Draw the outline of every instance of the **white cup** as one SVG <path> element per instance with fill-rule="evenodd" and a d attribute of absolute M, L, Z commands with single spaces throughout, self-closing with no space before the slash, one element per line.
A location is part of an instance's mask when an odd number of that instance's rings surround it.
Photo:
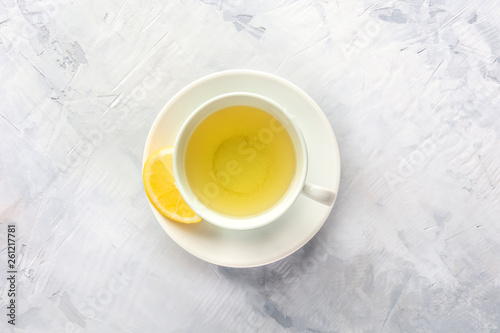
<path fill-rule="evenodd" d="M 251 229 L 263 226 L 277 219 L 291 207 L 301 193 L 310 198 L 331 207 L 337 194 L 329 189 L 306 182 L 308 161 L 306 145 L 302 134 L 299 128 L 292 118 L 283 108 L 273 101 L 263 96 L 251 93 L 241 93 L 231 93 L 220 95 L 209 100 L 196 109 L 186 120 L 178 133 L 174 149 L 174 175 L 177 186 L 182 196 L 191 208 L 206 221 L 223 228 L 239 230 Z M 213 113 L 224 108 L 237 105 L 245 105 L 255 107 L 267 112 L 279 120 L 288 132 L 292 140 L 296 155 L 296 163 L 295 174 L 288 189 L 279 201 L 270 208 L 260 213 L 249 216 L 229 216 L 211 209 L 197 197 L 189 185 L 185 170 L 185 154 L 189 139 L 199 124 L 207 117 Z"/>

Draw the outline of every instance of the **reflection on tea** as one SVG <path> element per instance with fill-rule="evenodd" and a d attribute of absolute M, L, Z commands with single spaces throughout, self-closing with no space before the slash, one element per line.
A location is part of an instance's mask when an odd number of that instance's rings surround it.
<path fill-rule="evenodd" d="M 212 210 L 231 216 L 249 216 L 263 212 L 277 203 L 287 191 L 295 173 L 296 163 L 295 149 L 289 133 L 277 119 L 265 111 L 249 106 L 232 106 L 215 112 L 203 120 L 194 131 L 188 142 L 185 158 L 185 170 L 189 185 L 200 201 Z"/>

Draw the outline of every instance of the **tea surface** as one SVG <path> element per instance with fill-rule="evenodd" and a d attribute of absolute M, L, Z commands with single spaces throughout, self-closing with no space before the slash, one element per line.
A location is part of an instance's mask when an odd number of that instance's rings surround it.
<path fill-rule="evenodd" d="M 232 106 L 215 112 L 203 120 L 194 131 L 188 142 L 185 159 L 186 174 L 189 184 L 196 196 L 210 208 L 220 213 L 232 216 L 250 216 L 265 211 L 277 203 L 287 191 L 295 173 L 296 163 L 295 149 L 289 133 L 277 119 L 265 111 L 249 106 Z"/>

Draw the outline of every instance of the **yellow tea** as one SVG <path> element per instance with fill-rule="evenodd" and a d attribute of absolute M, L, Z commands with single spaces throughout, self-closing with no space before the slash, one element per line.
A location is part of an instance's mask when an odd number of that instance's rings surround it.
<path fill-rule="evenodd" d="M 188 142 L 185 155 L 185 171 L 189 185 L 200 201 L 210 208 L 220 213 L 232 216 L 249 216 L 263 212 L 277 203 L 287 191 L 295 174 L 296 162 L 295 148 L 287 130 L 275 117 L 260 109 L 248 106 L 232 106 L 217 111 L 206 118 L 195 129 Z"/>

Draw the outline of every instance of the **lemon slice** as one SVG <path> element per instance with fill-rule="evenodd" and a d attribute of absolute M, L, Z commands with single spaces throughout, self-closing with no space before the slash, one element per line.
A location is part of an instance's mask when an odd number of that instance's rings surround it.
<path fill-rule="evenodd" d="M 187 204 L 176 187 L 173 170 L 173 147 L 165 147 L 155 152 L 149 156 L 144 165 L 143 172 L 143 180 L 146 193 L 150 201 L 159 212 L 169 218 L 182 223 L 196 223 L 201 221 L 201 217 L 196 214 Z"/>

